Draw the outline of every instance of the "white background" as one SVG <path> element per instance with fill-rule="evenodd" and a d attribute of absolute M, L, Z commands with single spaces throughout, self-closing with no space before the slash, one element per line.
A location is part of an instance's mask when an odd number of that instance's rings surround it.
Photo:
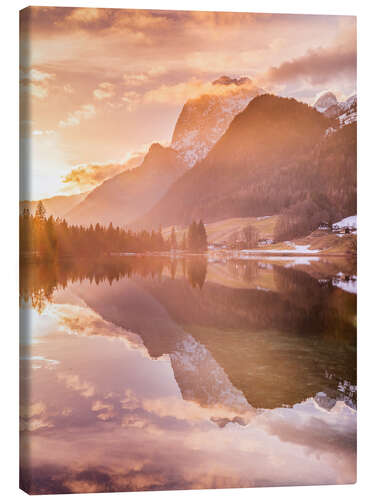
<path fill-rule="evenodd" d="M 333 486 L 194 491 L 102 494 L 85 494 L 87 500 L 123 497 L 127 500 L 192 499 L 196 500 L 221 499 L 265 499 L 324 498 L 375 498 L 374 435 L 375 332 L 372 310 L 375 310 L 374 268 L 375 256 L 374 192 L 375 186 L 374 161 L 375 139 L 375 83 L 374 79 L 375 51 L 375 9 L 372 0 L 308 0 L 302 1 L 280 0 L 215 0 L 195 0 L 81 1 L 45 1 L 28 3 L 17 0 L 7 3 L 3 2 L 0 15 L 1 25 L 0 110 L 1 138 L 0 203 L 1 225 L 0 240 L 1 258 L 0 262 L 1 276 L 0 293 L 1 333 L 1 398 L 0 497 L 9 500 L 26 496 L 18 487 L 18 236 L 18 10 L 29 5 L 72 6 L 201 10 L 223 10 L 257 12 L 358 15 L 358 82 L 359 150 L 358 161 L 359 209 L 359 269 L 358 320 L 359 376 L 358 483 L 351 486 Z"/>

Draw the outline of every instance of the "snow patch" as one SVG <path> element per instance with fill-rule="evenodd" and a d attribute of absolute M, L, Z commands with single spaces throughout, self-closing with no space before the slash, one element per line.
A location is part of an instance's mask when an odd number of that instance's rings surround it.
<path fill-rule="evenodd" d="M 357 215 L 353 215 L 345 218 L 333 224 L 333 228 L 345 228 L 347 227 L 353 229 L 357 229 Z"/>

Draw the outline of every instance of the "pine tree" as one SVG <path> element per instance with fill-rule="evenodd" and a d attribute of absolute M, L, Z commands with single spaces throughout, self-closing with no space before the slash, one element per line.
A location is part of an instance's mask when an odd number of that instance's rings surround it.
<path fill-rule="evenodd" d="M 195 221 L 193 221 L 188 230 L 188 249 L 191 251 L 198 251 L 199 249 L 199 244 L 198 227 Z"/>
<path fill-rule="evenodd" d="M 35 216 L 37 220 L 41 221 L 45 221 L 46 219 L 46 210 L 41 200 L 39 200 L 36 211 Z"/>
<path fill-rule="evenodd" d="M 202 251 L 206 251 L 207 249 L 207 235 L 205 227 L 202 220 L 201 219 L 198 225 L 198 238 L 199 250 Z"/>
<path fill-rule="evenodd" d="M 186 233 L 184 232 L 181 245 L 181 250 L 186 250 Z"/>
<path fill-rule="evenodd" d="M 177 248 L 177 244 L 175 228 L 173 225 L 170 238 L 170 245 L 173 250 Z"/>

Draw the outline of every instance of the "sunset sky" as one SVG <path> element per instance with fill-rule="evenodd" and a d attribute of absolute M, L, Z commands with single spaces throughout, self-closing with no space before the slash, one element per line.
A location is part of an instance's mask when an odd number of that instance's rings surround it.
<path fill-rule="evenodd" d="M 21 12 L 21 125 L 22 167 L 31 170 L 31 185 L 21 193 L 21 198 L 36 199 L 61 194 L 72 194 L 87 190 L 124 168 L 124 161 L 138 157 L 153 141 L 168 145 L 180 110 L 188 98 L 212 91 L 211 82 L 223 74 L 233 77 L 249 76 L 256 85 L 268 91 L 312 103 L 320 92 L 331 89 L 342 100 L 356 92 L 356 21 L 354 17 L 225 13 L 38 7 L 32 7 Z"/>

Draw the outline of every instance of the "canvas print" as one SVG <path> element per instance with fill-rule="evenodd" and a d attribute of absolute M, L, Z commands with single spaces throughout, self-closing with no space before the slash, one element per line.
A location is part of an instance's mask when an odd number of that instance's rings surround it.
<path fill-rule="evenodd" d="M 357 211 L 356 177 L 357 109 L 356 82 L 356 18 L 348 16 L 42 7 L 29 7 L 20 12 L 20 139 L 21 161 L 20 212 L 20 488 L 31 494 L 350 484 L 356 481 L 356 287 Z"/>

